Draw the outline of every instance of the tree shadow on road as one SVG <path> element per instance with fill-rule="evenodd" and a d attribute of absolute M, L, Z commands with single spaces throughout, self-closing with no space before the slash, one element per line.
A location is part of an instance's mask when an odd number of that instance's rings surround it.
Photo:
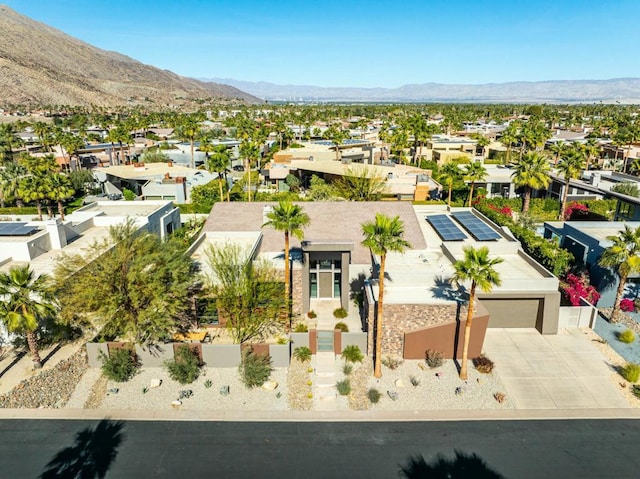
<path fill-rule="evenodd" d="M 39 479 L 61 479 L 65 478 L 92 479 L 104 479 L 110 467 L 117 455 L 119 447 L 123 441 L 125 436 L 122 430 L 124 426 L 123 422 L 104 419 L 99 422 L 95 428 L 89 427 L 77 432 L 74 444 L 61 450 L 53 457 Z"/>
<path fill-rule="evenodd" d="M 484 460 L 474 453 L 468 454 L 455 450 L 455 458 L 449 459 L 439 454 L 431 463 L 427 463 L 422 455 L 419 456 L 409 457 L 407 465 L 400 465 L 400 476 L 410 479 L 506 479 L 502 475 L 488 467 Z"/>

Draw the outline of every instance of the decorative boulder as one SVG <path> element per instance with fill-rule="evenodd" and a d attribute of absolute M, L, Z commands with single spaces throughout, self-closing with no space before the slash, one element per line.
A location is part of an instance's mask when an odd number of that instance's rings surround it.
<path fill-rule="evenodd" d="M 404 381 L 403 383 L 402 379 L 396 379 L 394 383 L 396 387 L 401 388 L 405 387 L 404 386 Z"/>
<path fill-rule="evenodd" d="M 389 396 L 392 401 L 396 401 L 398 398 L 399 397 L 397 392 L 393 391 L 387 391 L 388 396 Z"/>
<path fill-rule="evenodd" d="M 160 387 L 162 383 L 162 381 L 163 380 L 154 378 L 150 380 L 149 389 L 152 389 Z"/>
<path fill-rule="evenodd" d="M 275 381 L 265 381 L 267 382 L 263 383 L 262 388 L 266 390 L 271 391 L 275 390 L 278 386 L 278 383 Z"/>
<path fill-rule="evenodd" d="M 178 400 L 175 400 L 171 402 L 171 406 L 174 408 L 178 408 L 182 405 L 182 401 Z"/>

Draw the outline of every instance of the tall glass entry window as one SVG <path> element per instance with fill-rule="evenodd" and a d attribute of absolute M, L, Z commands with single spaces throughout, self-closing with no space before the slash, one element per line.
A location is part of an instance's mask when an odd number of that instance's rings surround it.
<path fill-rule="evenodd" d="M 341 259 L 330 259 L 331 258 L 314 258 L 310 259 L 309 282 L 310 292 L 310 297 L 315 299 L 320 298 L 330 299 L 337 298 L 341 298 Z"/>

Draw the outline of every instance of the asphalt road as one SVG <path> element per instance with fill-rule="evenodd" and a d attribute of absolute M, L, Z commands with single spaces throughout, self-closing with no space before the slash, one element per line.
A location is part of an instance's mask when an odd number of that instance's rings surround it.
<path fill-rule="evenodd" d="M 94 474 L 81 477 L 101 477 L 98 473 L 105 470 L 108 478 L 266 478 L 348 478 L 447 477 L 425 473 L 434 469 L 465 472 L 452 478 L 503 477 L 516 479 L 531 478 L 640 478 L 640 420 L 504 421 L 370 423 L 138 422 L 112 422 L 47 420 L 2 420 L 0 424 L 0 477 L 10 479 L 40 477 L 47 469 L 49 478 L 73 478 L 80 469 Z M 401 466 L 410 468 L 415 475 L 400 475 Z M 412 458 L 425 459 L 423 464 L 414 461 L 411 469 Z M 447 459 L 436 464 L 438 454 Z M 455 450 L 461 453 L 456 459 Z"/>

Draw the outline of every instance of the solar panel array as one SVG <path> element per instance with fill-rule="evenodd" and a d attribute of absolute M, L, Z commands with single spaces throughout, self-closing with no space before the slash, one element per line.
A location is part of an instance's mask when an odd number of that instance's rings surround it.
<path fill-rule="evenodd" d="M 467 238 L 465 234 L 455 225 L 447 215 L 434 215 L 425 217 L 436 231 L 443 241 L 461 241 Z"/>
<path fill-rule="evenodd" d="M 27 223 L 21 222 L 0 222 L 0 236 L 28 236 L 34 233 L 40 229 L 36 226 L 27 226 Z"/>
<path fill-rule="evenodd" d="M 497 232 L 490 227 L 479 218 L 469 211 L 453 212 L 452 215 L 477 241 L 487 241 L 500 239 L 501 237 Z"/>

